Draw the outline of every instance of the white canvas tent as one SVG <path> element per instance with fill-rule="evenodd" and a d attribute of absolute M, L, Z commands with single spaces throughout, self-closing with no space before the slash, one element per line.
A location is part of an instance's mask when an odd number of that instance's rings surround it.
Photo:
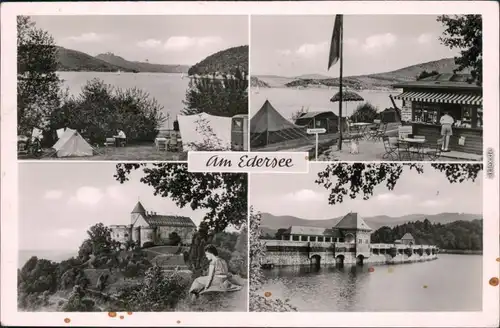
<path fill-rule="evenodd" d="M 232 121 L 231 117 L 227 117 L 215 116 L 204 113 L 185 116 L 178 116 L 179 128 L 183 145 L 183 149 L 186 151 L 194 151 L 192 144 L 203 144 L 212 134 L 216 136 L 210 141 L 225 148 L 229 149 L 231 145 L 231 125 Z M 212 130 L 209 133 L 203 126 L 207 126 Z"/>
<path fill-rule="evenodd" d="M 57 157 L 74 157 L 93 156 L 93 149 L 91 145 L 75 130 L 67 128 L 57 142 L 52 147 L 56 152 Z"/>

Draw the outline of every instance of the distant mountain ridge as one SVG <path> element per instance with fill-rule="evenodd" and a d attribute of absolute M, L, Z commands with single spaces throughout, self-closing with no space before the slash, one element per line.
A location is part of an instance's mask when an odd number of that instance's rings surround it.
<path fill-rule="evenodd" d="M 83 52 L 57 46 L 58 71 L 87 71 L 110 72 L 118 72 L 116 71 L 131 72 L 170 73 L 187 73 L 189 66 L 185 65 L 172 65 L 154 64 L 139 62 L 129 61 L 112 53 L 100 54 L 94 57 Z"/>
<path fill-rule="evenodd" d="M 416 78 L 423 70 L 428 72 L 435 71 L 442 73 L 452 73 L 458 67 L 455 63 L 454 58 L 444 58 L 442 59 L 413 65 L 392 71 L 388 72 L 350 76 L 343 77 L 343 84 L 353 89 L 386 89 L 397 83 L 416 80 Z M 313 86 L 320 87 L 338 87 L 339 83 L 339 79 L 319 74 L 305 74 L 295 77 L 285 77 L 269 75 L 255 75 L 257 78 L 273 87 L 309 87 Z M 460 73 L 469 73 L 471 70 L 465 70 Z"/>
<path fill-rule="evenodd" d="M 100 54 L 94 57 L 116 66 L 123 67 L 123 68 L 138 72 L 144 72 L 167 73 L 187 73 L 189 66 L 185 65 L 175 65 L 153 64 L 145 62 L 129 61 L 123 58 L 112 53 L 107 53 L 103 54 Z"/>
<path fill-rule="evenodd" d="M 226 49 L 213 54 L 207 57 L 198 63 L 189 68 L 188 75 L 204 75 L 217 73 L 218 74 L 234 74 L 235 69 L 238 69 L 243 72 L 248 73 L 249 49 L 249 45 L 244 45 Z"/>
<path fill-rule="evenodd" d="M 435 215 L 415 214 L 407 215 L 400 217 L 392 217 L 384 215 L 369 217 L 362 217 L 363 219 L 374 231 L 383 226 L 391 227 L 412 221 L 422 221 L 427 219 L 432 223 L 439 223 L 444 224 L 456 221 L 470 221 L 483 218 L 482 214 L 454 213 L 440 213 Z M 343 217 L 339 217 L 330 219 L 316 220 L 308 220 L 289 215 L 276 216 L 269 213 L 261 213 L 261 229 L 264 234 L 268 233 L 272 236 L 279 228 L 288 228 L 293 225 L 300 226 L 308 226 L 326 228 L 333 228 Z"/>

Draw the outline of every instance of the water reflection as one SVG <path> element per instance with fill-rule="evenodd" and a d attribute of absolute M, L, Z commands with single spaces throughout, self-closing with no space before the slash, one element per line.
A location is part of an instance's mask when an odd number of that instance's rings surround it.
<path fill-rule="evenodd" d="M 287 299 L 301 311 L 480 311 L 482 307 L 482 256 L 464 255 L 442 255 L 435 261 L 389 266 L 384 265 L 376 266 L 367 265 L 359 266 L 353 265 L 321 267 L 309 266 L 281 267 L 263 271 L 266 281 L 263 288 L 279 298 Z"/>

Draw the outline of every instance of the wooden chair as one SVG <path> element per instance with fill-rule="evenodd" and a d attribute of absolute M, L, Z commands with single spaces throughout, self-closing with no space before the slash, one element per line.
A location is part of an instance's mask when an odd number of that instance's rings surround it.
<path fill-rule="evenodd" d="M 443 138 L 441 138 L 436 141 L 436 143 L 430 149 L 425 152 L 425 153 L 431 161 L 435 161 L 439 159 L 441 155 L 442 149 L 441 151 L 443 140 Z"/>
<path fill-rule="evenodd" d="M 164 137 L 159 137 L 161 138 L 156 138 L 155 141 L 156 150 L 159 151 L 167 151 L 167 149 L 168 139 Z"/>
<path fill-rule="evenodd" d="M 375 130 L 371 130 L 369 135 L 369 139 L 376 141 L 382 139 L 383 135 L 384 137 L 387 129 L 387 123 L 381 123 L 377 126 L 379 127 Z"/>
<path fill-rule="evenodd" d="M 406 142 L 402 141 L 398 141 L 397 145 L 398 151 L 398 159 L 401 161 L 411 161 L 411 152 L 409 148 L 409 144 Z"/>
<path fill-rule="evenodd" d="M 383 136 L 382 139 L 384 145 L 385 151 L 385 152 L 382 157 L 384 159 L 398 160 L 398 147 L 397 138 L 395 143 L 393 140 L 391 143 L 391 139 L 387 136 Z"/>
<path fill-rule="evenodd" d="M 115 138 L 106 138 L 105 141 L 104 145 L 105 147 L 112 146 L 114 147 L 116 145 L 115 142 Z"/>

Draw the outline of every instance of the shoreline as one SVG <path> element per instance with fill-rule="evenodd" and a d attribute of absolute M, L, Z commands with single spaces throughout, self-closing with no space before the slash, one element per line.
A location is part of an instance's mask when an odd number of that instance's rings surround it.
<path fill-rule="evenodd" d="M 452 250 L 440 249 L 439 252 L 439 254 L 443 254 L 460 255 L 483 255 L 483 251 L 481 250 Z"/>

